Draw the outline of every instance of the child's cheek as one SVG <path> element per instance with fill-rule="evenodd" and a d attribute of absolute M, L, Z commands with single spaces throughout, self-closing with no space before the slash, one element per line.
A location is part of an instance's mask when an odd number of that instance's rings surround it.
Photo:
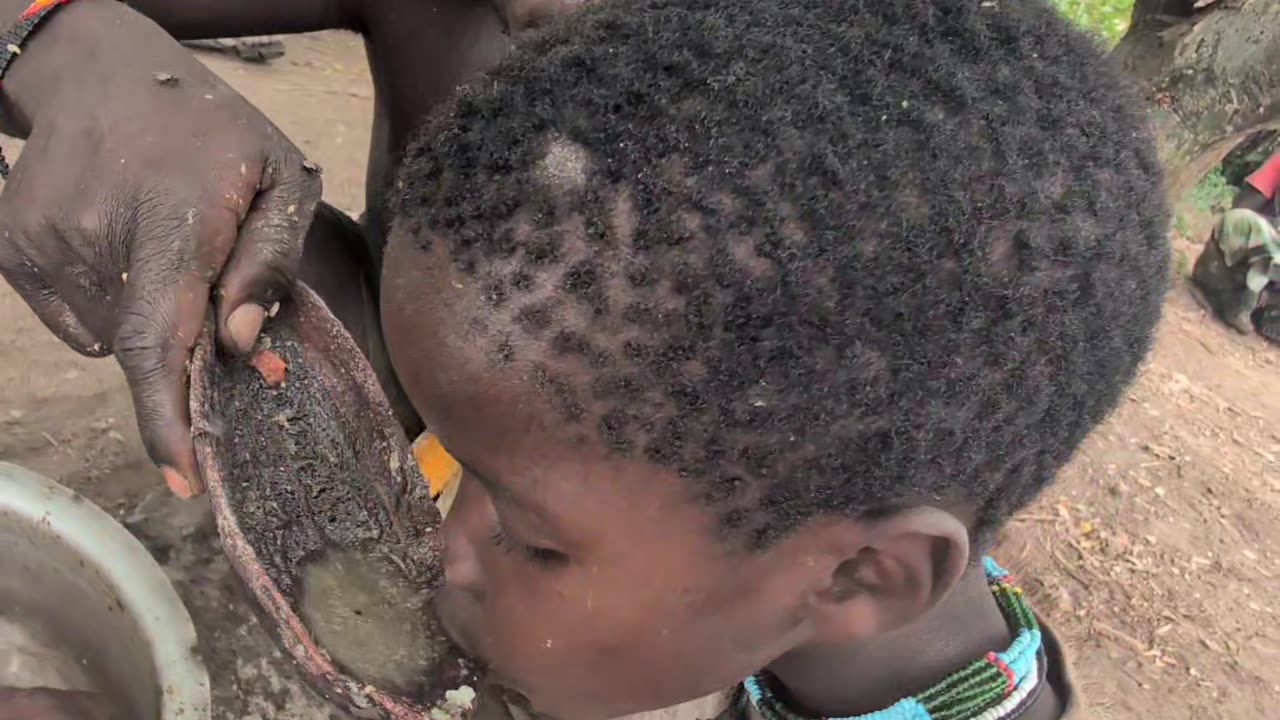
<path fill-rule="evenodd" d="M 567 623 L 557 593 L 548 593 L 545 587 L 516 587 L 503 579 L 494 583 L 486 599 L 485 633 L 489 641 L 489 661 L 493 671 L 503 683 L 515 688 L 527 697 L 539 712 L 559 717 L 571 717 L 577 713 L 565 714 L 565 702 L 575 702 L 594 681 L 592 670 L 583 659 L 594 654 L 582 645 L 582 629 L 574 630 L 573 623 Z"/>

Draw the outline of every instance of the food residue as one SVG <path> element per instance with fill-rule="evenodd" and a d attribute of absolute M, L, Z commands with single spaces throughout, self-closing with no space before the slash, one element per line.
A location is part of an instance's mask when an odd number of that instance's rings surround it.
<path fill-rule="evenodd" d="M 287 365 L 281 357 L 270 349 L 264 349 L 255 353 L 249 360 L 250 365 L 256 369 L 268 387 L 277 387 L 283 383 L 286 375 Z"/>

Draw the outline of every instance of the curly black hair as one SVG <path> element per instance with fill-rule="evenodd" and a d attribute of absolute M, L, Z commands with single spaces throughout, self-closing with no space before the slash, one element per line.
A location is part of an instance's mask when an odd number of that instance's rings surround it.
<path fill-rule="evenodd" d="M 677 468 L 718 512 L 729 535 L 761 548 L 817 513 L 865 516 L 920 503 L 959 503 L 977 513 L 980 538 L 1044 488 L 1090 430 L 1112 410 L 1149 347 L 1168 279 L 1167 213 L 1156 154 L 1132 95 L 1097 46 L 1040 0 L 608 0 L 551 28 L 429 120 L 405 156 L 393 209 L 426 248 L 438 236 L 462 270 L 478 279 L 493 324 L 491 362 L 533 362 L 533 378 L 567 420 L 593 429 L 607 447 Z"/>

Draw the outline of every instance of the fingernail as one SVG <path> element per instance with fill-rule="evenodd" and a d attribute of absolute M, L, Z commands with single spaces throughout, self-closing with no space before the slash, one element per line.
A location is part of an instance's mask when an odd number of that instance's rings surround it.
<path fill-rule="evenodd" d="M 227 331 L 235 350 L 242 354 L 247 353 L 251 351 L 262 328 L 266 312 L 261 306 L 250 303 L 241 306 L 231 313 L 227 321 Z"/>
<path fill-rule="evenodd" d="M 177 496 L 183 499 L 189 499 L 203 493 L 203 487 L 201 483 L 191 481 L 174 468 L 167 466 L 161 466 L 160 470 L 170 490 Z"/>

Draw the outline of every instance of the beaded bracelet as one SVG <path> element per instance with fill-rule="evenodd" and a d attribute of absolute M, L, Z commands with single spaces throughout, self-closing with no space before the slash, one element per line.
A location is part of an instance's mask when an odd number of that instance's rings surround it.
<path fill-rule="evenodd" d="M 41 22 L 55 10 L 67 4 L 73 0 L 34 0 L 20 16 L 18 21 L 0 36 L 0 82 L 4 78 L 14 58 L 21 54 L 22 47 Z M 0 178 L 7 179 L 10 172 L 10 167 L 0 148 Z"/>

